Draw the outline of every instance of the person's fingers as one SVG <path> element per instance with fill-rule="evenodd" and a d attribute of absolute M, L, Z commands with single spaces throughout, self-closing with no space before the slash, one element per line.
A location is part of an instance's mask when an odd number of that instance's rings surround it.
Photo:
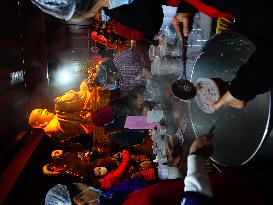
<path fill-rule="evenodd" d="M 173 17 L 172 22 L 174 28 L 179 38 L 182 39 L 183 35 L 181 31 L 181 25 L 177 18 L 175 17 Z"/>
<path fill-rule="evenodd" d="M 185 18 L 183 22 L 183 35 L 184 37 L 188 37 L 189 34 L 191 30 L 191 22 L 189 18 Z"/>
<path fill-rule="evenodd" d="M 223 97 L 220 98 L 220 99 L 213 104 L 213 108 L 217 110 L 219 109 L 226 104 L 226 99 Z"/>
<path fill-rule="evenodd" d="M 213 104 L 213 108 L 217 110 L 221 108 L 222 106 L 227 105 L 228 105 L 229 101 L 230 101 L 230 97 L 228 93 L 230 92 L 226 92 L 219 100 L 214 103 Z"/>

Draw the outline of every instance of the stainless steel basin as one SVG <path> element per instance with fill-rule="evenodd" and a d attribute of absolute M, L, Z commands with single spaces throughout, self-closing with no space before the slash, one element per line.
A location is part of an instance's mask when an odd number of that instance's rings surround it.
<path fill-rule="evenodd" d="M 266 93 L 258 96 L 247 104 L 246 108 L 239 110 L 228 107 L 222 108 L 217 112 L 210 114 L 206 114 L 199 109 L 194 99 L 190 101 L 189 106 L 192 126 L 196 136 L 207 133 L 214 122 L 225 112 L 227 113 L 216 123 L 216 129 L 214 130 L 215 138 L 214 137 L 215 151 L 212 160 L 219 164 L 226 166 L 232 166 L 245 164 L 262 151 L 264 146 L 267 141 L 272 140 L 273 136 L 269 136 L 271 129 L 271 105 L 272 101 L 271 92 Z M 244 64 L 255 49 L 254 45 L 246 38 L 239 34 L 233 33 L 217 34 L 209 40 L 203 48 L 195 63 L 191 76 L 191 82 L 195 82 L 199 77 L 212 78 L 217 77 L 226 81 L 231 80 L 235 77 L 236 72 L 241 65 Z M 271 153 L 273 153 L 273 147 L 271 147 Z"/>

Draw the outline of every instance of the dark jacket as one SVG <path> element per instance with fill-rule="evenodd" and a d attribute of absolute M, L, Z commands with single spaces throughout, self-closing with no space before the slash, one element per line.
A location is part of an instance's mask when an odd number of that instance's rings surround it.
<path fill-rule="evenodd" d="M 251 0 L 202 0 L 201 2 L 218 9 L 219 11 L 231 14 L 238 21 L 247 26 L 247 33 L 243 33 L 256 45 L 256 49 L 249 59 L 247 63 L 240 67 L 235 78 L 232 81 L 229 91 L 236 99 L 247 101 L 253 99 L 256 95 L 264 93 L 272 89 L 273 85 L 273 63 L 272 59 L 273 49 L 273 17 L 272 8 L 268 5 L 268 1 L 264 0 L 257 1 Z M 178 12 L 195 11 L 190 5 L 185 6 L 185 2 L 181 0 L 181 4 L 179 7 Z M 188 4 L 190 4 L 192 0 L 187 0 Z M 202 7 L 197 8 L 202 11 Z M 203 10 L 204 14 L 208 12 Z"/>
<path fill-rule="evenodd" d="M 130 4 L 121 6 L 110 10 L 104 8 L 105 13 L 110 17 L 117 20 L 119 22 L 125 26 L 135 29 L 143 33 L 146 39 L 147 38 L 153 38 L 159 31 L 161 27 L 163 20 L 163 13 L 162 4 L 161 0 L 135 0 Z"/>

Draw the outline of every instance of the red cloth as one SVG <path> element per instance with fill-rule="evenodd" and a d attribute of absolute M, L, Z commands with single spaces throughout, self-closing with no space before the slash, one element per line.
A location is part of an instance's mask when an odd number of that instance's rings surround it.
<path fill-rule="evenodd" d="M 211 174 L 210 179 L 212 184 L 213 194 L 213 200 L 215 205 L 240 205 L 245 204 L 250 205 L 261 205 L 265 204 L 263 199 L 257 192 L 254 188 L 248 181 L 246 177 L 240 175 L 233 171 L 222 172 L 224 173 Z M 141 190 L 131 193 L 128 198 L 122 205 L 133 205 L 137 204 L 146 205 L 181 205 L 181 203 L 183 196 L 184 183 L 183 180 L 173 180 L 155 184 L 147 187 Z"/>
<path fill-rule="evenodd" d="M 123 160 L 122 162 L 116 170 L 110 172 L 102 179 L 101 184 L 101 189 L 108 189 L 122 181 L 123 178 L 126 172 L 129 170 L 130 166 L 130 154 L 127 152 L 123 152 Z"/>
<path fill-rule="evenodd" d="M 116 185 L 125 179 L 131 179 L 133 175 L 137 175 L 134 177 L 141 178 L 146 181 L 151 181 L 155 180 L 155 172 L 153 168 L 146 169 L 135 172 L 130 172 L 131 168 L 133 168 L 130 163 L 131 157 L 128 151 L 123 151 L 122 158 L 123 156 L 123 160 L 122 162 L 117 169 L 110 172 L 102 179 L 101 184 L 101 189 L 108 189 L 115 185 Z"/>
<path fill-rule="evenodd" d="M 141 170 L 137 172 L 136 173 L 142 176 L 139 176 L 146 181 L 151 181 L 155 180 L 155 172 L 153 168 L 150 168 L 148 169 Z"/>
<path fill-rule="evenodd" d="M 96 31 L 94 31 L 90 33 L 90 39 L 96 42 L 96 43 L 100 43 L 99 44 L 107 46 L 107 48 L 114 49 L 115 49 L 115 45 L 112 44 L 108 41 L 107 40 L 103 35 L 98 35 Z"/>
<path fill-rule="evenodd" d="M 165 0 L 164 4 L 168 6 L 177 7 L 179 6 L 180 2 L 180 0 Z"/>
<path fill-rule="evenodd" d="M 97 33 L 98 32 L 94 31 L 90 33 L 90 39 L 100 44 L 105 45 L 106 45 L 106 41 L 105 37 L 101 35 L 97 35 Z"/>
<path fill-rule="evenodd" d="M 113 120 L 114 114 L 112 110 L 111 106 L 107 106 L 109 105 L 105 106 L 99 109 L 92 113 L 91 119 L 94 125 L 101 127 L 102 127 L 106 124 L 110 123 Z"/>
<path fill-rule="evenodd" d="M 261 205 L 265 204 L 263 199 L 257 192 L 257 191 L 254 186 L 250 183 L 246 177 L 235 172 L 231 170 L 223 172 L 211 175 L 210 174 L 210 178 L 212 186 L 214 198 L 214 204 L 229 205 L 244 205 L 242 204 L 251 205 Z"/>
<path fill-rule="evenodd" d="M 123 204 L 124 205 L 134 205 L 138 204 L 145 205 L 181 205 L 181 201 L 183 196 L 183 192 L 184 184 L 182 180 L 174 180 L 172 181 L 167 181 L 155 184 L 134 192 L 130 194 L 128 198 Z"/>
<path fill-rule="evenodd" d="M 131 28 L 125 26 L 120 23 L 116 20 L 115 19 L 111 19 L 110 22 L 112 25 L 114 29 L 114 32 L 118 35 L 124 38 L 131 40 L 138 40 L 140 41 L 144 39 L 144 35 L 143 33 Z"/>
<path fill-rule="evenodd" d="M 232 16 L 231 14 L 222 12 L 217 9 L 202 2 L 202 0 L 186 0 L 186 2 L 190 4 L 203 13 L 211 17 L 216 17 L 216 18 L 220 17 L 227 18 L 232 18 Z"/>

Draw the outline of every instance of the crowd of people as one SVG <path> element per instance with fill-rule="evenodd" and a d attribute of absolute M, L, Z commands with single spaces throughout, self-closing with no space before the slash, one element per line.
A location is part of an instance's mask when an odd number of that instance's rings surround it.
<path fill-rule="evenodd" d="M 265 1 L 257 2 L 252 1 L 184 0 L 46 0 L 30 0 L 42 11 L 62 20 L 85 21 L 100 16 L 101 20 L 109 22 L 115 35 L 124 40 L 124 46 L 119 47 L 118 51 L 101 62 L 95 74 L 81 83 L 79 92 L 72 90 L 54 100 L 55 108 L 55 114 L 45 109 L 34 109 L 30 115 L 29 120 L 30 127 L 43 129 L 46 135 L 69 147 L 69 150 L 63 149 L 52 151 L 52 162 L 43 166 L 43 173 L 47 175 L 71 175 L 76 178 L 85 179 L 86 184 L 80 183 L 58 184 L 49 190 L 45 198 L 45 204 L 126 204 L 184 204 L 264 204 L 263 199 L 245 178 L 233 172 L 224 172 L 218 175 L 208 173 L 204 162 L 213 154 L 213 133 L 205 134 L 197 138 L 190 146 L 187 158 L 186 173 L 182 172 L 182 142 L 176 136 L 162 137 L 167 160 L 165 164 L 160 169 L 154 161 L 155 157 L 151 152 L 152 144 L 148 130 L 132 130 L 124 128 L 126 116 L 131 115 L 147 115 L 147 111 L 153 110 L 155 102 L 147 102 L 142 98 L 145 88 L 145 81 L 152 79 L 151 68 L 151 62 L 148 51 L 150 46 L 159 43 L 154 37 L 159 33 L 163 20 L 163 12 L 162 5 L 177 7 L 177 12 L 172 21 L 173 27 L 181 41 L 189 35 L 192 29 L 194 14 L 199 11 L 213 18 L 218 18 L 217 33 L 229 30 L 243 33 L 255 44 L 256 49 L 245 64 L 240 67 L 234 79 L 230 82 L 228 91 L 213 104 L 214 108 L 219 110 L 223 106 L 230 106 L 234 108 L 242 109 L 258 95 L 271 90 L 273 86 L 273 65 L 270 59 L 273 41 L 273 15 Z M 106 47 L 110 45 L 104 33 L 97 30 L 92 35 L 92 40 Z M 93 142 L 90 147 L 84 147 L 78 143 L 71 142 L 72 138 L 84 136 L 88 135 Z M 224 187 L 230 187 L 230 178 L 239 181 L 232 185 L 240 187 L 245 191 L 231 190 Z M 158 179 L 159 172 L 167 172 L 167 180 Z M 111 49 L 115 48 L 115 43 L 111 42 Z M 234 196 L 233 201 L 226 195 Z M 253 200 L 248 200 L 251 194 Z"/>
<path fill-rule="evenodd" d="M 255 43 L 256 49 L 246 64 L 241 67 L 237 73 L 236 77 L 231 82 L 229 90 L 214 106 L 219 109 L 222 106 L 227 105 L 238 108 L 243 108 L 248 100 L 252 100 L 257 95 L 269 91 L 272 87 L 272 65 L 270 59 L 270 55 L 272 47 L 272 35 L 273 29 L 271 24 L 272 16 L 270 10 L 267 6 L 266 2 L 260 2 L 258 5 L 255 1 L 225 2 L 220 2 L 216 0 L 207 2 L 199 1 L 196 3 L 195 1 L 173 0 L 160 1 L 152 0 L 148 1 L 142 0 L 109 1 L 105 0 L 81 1 L 68 0 L 64 1 L 53 1 L 33 0 L 33 3 L 45 12 L 62 19 L 68 20 L 74 17 L 87 18 L 95 17 L 101 11 L 107 16 L 109 21 L 112 21 L 116 34 L 128 39 L 140 41 L 144 39 L 151 39 L 159 32 L 163 19 L 162 4 L 178 7 L 177 12 L 173 19 L 173 24 L 179 37 L 187 36 L 192 28 L 194 13 L 199 10 L 211 17 L 220 18 L 220 17 L 229 18 L 233 18 L 248 28 L 245 33 L 252 37 L 251 40 Z M 255 13 L 255 18 L 252 14 Z"/>

